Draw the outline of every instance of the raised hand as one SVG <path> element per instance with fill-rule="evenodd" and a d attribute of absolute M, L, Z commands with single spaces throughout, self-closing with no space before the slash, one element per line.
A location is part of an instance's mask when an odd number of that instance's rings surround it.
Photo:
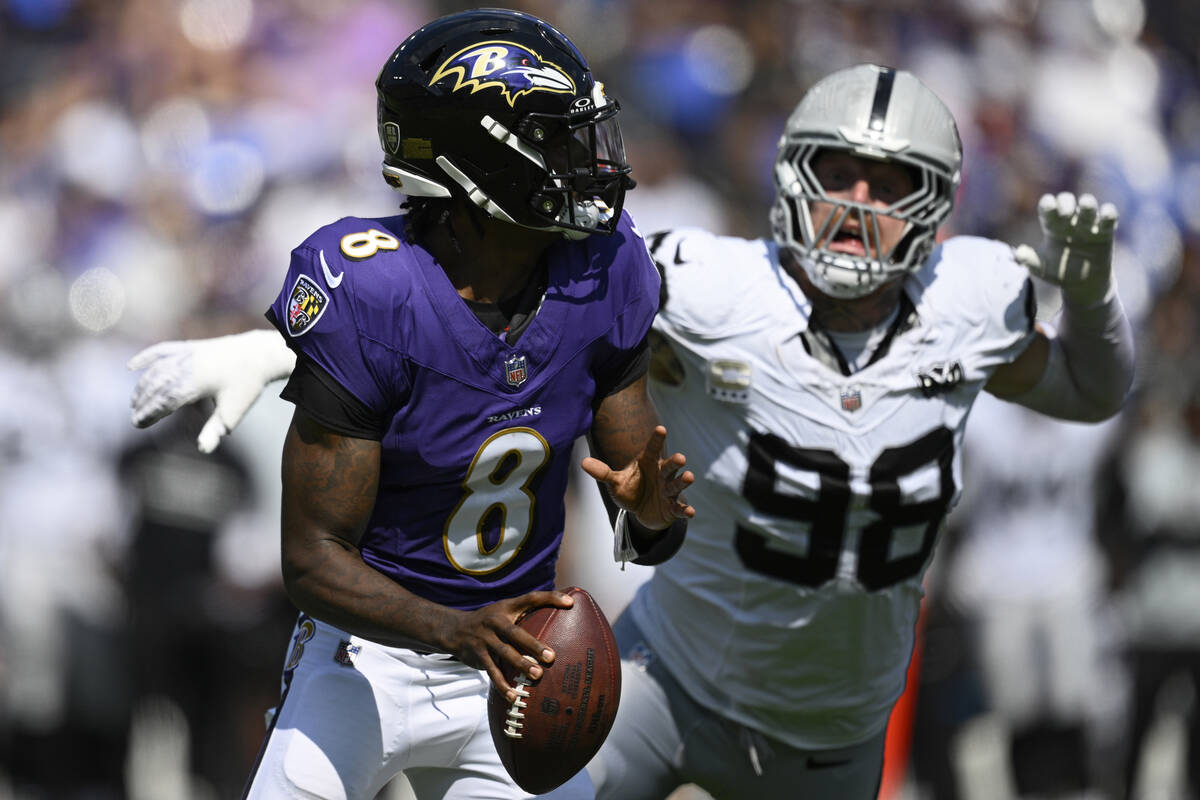
<path fill-rule="evenodd" d="M 1111 267 L 1114 238 L 1119 214 L 1113 203 L 1098 204 L 1096 198 L 1089 194 L 1080 195 L 1077 202 L 1074 193 L 1064 192 L 1057 195 L 1045 194 L 1038 203 L 1038 214 L 1044 240 L 1038 250 L 1024 243 L 1016 248 L 1014 257 L 1035 275 L 1061 287 L 1069 300 L 1086 305 L 1102 300 L 1111 286 Z"/>
<path fill-rule="evenodd" d="M 597 458 L 587 457 L 580 463 L 585 472 L 598 481 L 607 485 L 611 497 L 616 504 L 635 516 L 640 524 L 652 530 L 660 530 L 670 526 L 675 519 L 694 517 L 695 511 L 682 496 L 682 491 L 696 480 L 692 471 L 679 472 L 686 466 L 686 458 L 677 452 L 663 459 L 661 453 L 666 437 L 666 428 L 658 424 L 637 459 L 621 469 L 614 470 Z"/>

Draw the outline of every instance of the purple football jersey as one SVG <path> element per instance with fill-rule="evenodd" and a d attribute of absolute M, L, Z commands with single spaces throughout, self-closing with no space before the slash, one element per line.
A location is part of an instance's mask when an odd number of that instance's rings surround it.
<path fill-rule="evenodd" d="M 511 346 L 478 320 L 426 250 L 404 242 L 404 216 L 376 219 L 346 218 L 320 229 L 293 251 L 290 270 L 271 311 L 291 348 L 311 359 L 373 412 L 392 421 L 382 439 L 381 473 L 375 509 L 359 545 L 364 560 L 418 595 L 450 607 L 471 608 L 533 590 L 552 588 L 564 521 L 564 497 L 574 441 L 591 427 L 597 379 L 627 361 L 648 332 L 658 302 L 660 277 L 628 215 L 623 215 L 616 234 L 556 243 L 547 253 L 548 287 L 542 305 L 516 344 Z"/>

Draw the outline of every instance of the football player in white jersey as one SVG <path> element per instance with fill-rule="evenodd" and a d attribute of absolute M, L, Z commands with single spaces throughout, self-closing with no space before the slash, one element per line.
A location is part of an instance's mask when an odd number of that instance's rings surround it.
<path fill-rule="evenodd" d="M 678 785 L 694 781 L 718 798 L 874 798 L 879 790 L 888 714 L 904 687 L 927 566 L 943 520 L 961 492 L 961 442 L 970 406 L 981 389 L 1055 417 L 1084 421 L 1103 420 L 1119 411 L 1132 380 L 1132 336 L 1112 279 L 1111 255 L 1117 212 L 1087 195 L 1046 196 L 1038 207 L 1044 238 L 1041 251 L 968 236 L 934 241 L 951 210 L 960 175 L 961 147 L 954 119 L 941 101 L 909 72 L 861 64 L 833 73 L 808 90 L 788 120 L 775 163 L 777 199 L 771 214 L 773 240 L 750 241 L 686 229 L 649 237 L 665 280 L 649 386 L 674 442 L 696 466 L 690 534 L 674 558 L 658 566 L 615 625 L 625 664 L 623 696 L 615 727 L 588 771 L 601 800 L 663 799 Z M 212 352 L 213 342 L 184 342 L 153 365 L 133 399 L 135 423 L 169 412 L 179 398 L 232 390 L 252 402 L 271 370 L 238 376 L 232 363 L 197 379 L 171 359 Z M 1030 271 L 1062 287 L 1064 309 L 1055 329 L 1035 325 Z M 233 428 L 242 402 L 216 412 L 217 428 Z M 637 556 L 629 543 L 617 519 L 619 557 Z"/>

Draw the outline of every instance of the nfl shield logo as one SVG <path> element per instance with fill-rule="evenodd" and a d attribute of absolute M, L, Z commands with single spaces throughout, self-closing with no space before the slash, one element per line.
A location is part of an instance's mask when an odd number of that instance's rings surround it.
<path fill-rule="evenodd" d="M 354 666 L 355 659 L 361 649 L 361 645 L 353 644 L 348 640 L 342 640 L 339 644 L 338 648 L 334 656 L 334 660 L 338 663 L 344 666 Z"/>
<path fill-rule="evenodd" d="M 509 357 L 505 362 L 505 372 L 506 382 L 513 387 L 518 387 L 526 381 L 528 376 L 525 355 Z"/>
<path fill-rule="evenodd" d="M 840 396 L 842 410 L 849 412 L 853 412 L 859 410 L 862 405 L 861 391 L 857 388 L 849 388 L 841 392 Z"/>

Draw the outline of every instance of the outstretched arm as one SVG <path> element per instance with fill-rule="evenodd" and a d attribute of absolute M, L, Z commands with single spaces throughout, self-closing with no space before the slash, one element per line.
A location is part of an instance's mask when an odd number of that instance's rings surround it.
<path fill-rule="evenodd" d="M 1133 380 L 1133 333 L 1117 293 L 1111 263 L 1118 214 L 1112 203 L 1099 206 L 1094 196 L 1063 193 L 1043 196 L 1037 208 L 1044 238 L 1040 252 L 1025 244 L 1016 248 L 1015 257 L 1033 274 L 1062 288 L 1063 309 L 1054 329 L 1039 327 L 1032 345 L 1013 362 L 998 369 L 986 387 L 988 392 L 1057 418 L 1094 423 L 1115 415 L 1121 408 Z"/>
<path fill-rule="evenodd" d="M 287 377 L 295 366 L 296 357 L 277 331 L 262 329 L 209 339 L 168 341 L 144 349 L 131 358 L 127 365 L 130 370 L 144 370 L 131 396 L 132 422 L 136 427 L 147 427 L 182 407 L 202 398 L 211 397 L 215 402 L 215 409 L 198 436 L 198 448 L 205 453 L 213 452 L 222 437 L 232 431 L 270 382 Z"/>

